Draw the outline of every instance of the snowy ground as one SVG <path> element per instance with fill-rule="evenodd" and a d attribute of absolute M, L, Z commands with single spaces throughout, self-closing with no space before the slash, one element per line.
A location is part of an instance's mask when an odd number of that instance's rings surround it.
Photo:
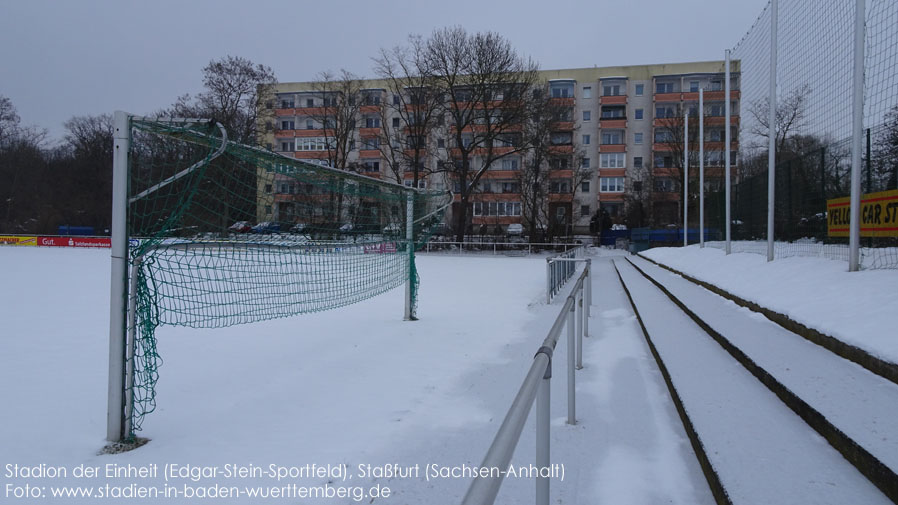
<path fill-rule="evenodd" d="M 847 272 L 847 262 L 818 258 L 794 257 L 767 262 L 765 256 L 745 253 L 735 253 L 728 256 L 721 250 L 693 245 L 686 248 L 657 248 L 641 253 L 647 257 L 701 280 L 709 282 L 733 294 L 788 316 L 798 322 L 860 348 L 886 361 L 898 363 L 898 340 L 895 329 L 898 318 L 898 299 L 895 295 L 898 284 L 898 270 L 877 270 Z"/>
<path fill-rule="evenodd" d="M 479 464 L 562 301 L 546 306 L 544 258 L 423 256 L 418 260 L 422 280 L 418 322 L 402 322 L 402 289 L 335 311 L 213 330 L 161 327 L 157 333 L 162 364 L 157 411 L 147 417 L 142 435 L 152 440 L 145 446 L 126 454 L 97 456 L 105 435 L 109 251 L 2 247 L 0 257 L 0 424 L 0 503 L 95 503 L 96 498 L 15 500 L 14 493 L 28 485 L 48 494 L 53 486 L 155 486 L 160 493 L 169 487 L 251 486 L 328 485 L 328 477 L 274 481 L 267 477 L 165 481 L 162 477 L 104 478 L 105 465 L 167 465 L 289 467 L 310 464 L 348 464 L 356 479 L 332 486 L 389 486 L 394 496 L 375 499 L 374 503 L 459 503 L 470 479 L 424 480 L 423 467 L 433 463 L 450 466 Z M 593 504 L 704 503 L 713 502 L 661 379 L 608 259 L 596 259 L 592 336 L 584 344 L 584 370 L 578 373 L 578 426 L 564 425 L 564 359 L 554 365 L 552 459 L 565 467 L 564 479 L 552 480 L 552 502 Z M 383 466 L 394 463 L 421 466 L 420 478 L 359 478 L 357 464 Z M 499 496 L 501 504 L 532 501 L 533 480 L 508 478 Z M 65 466 L 67 478 L 24 479 L 9 475 L 14 465 Z M 350 497 L 322 500 L 233 498 L 213 500 L 218 503 L 357 503 L 362 498 Z M 513 461 L 523 466 L 533 461 L 534 434 L 531 417 Z M 189 503 L 195 500 L 160 498 L 104 500 L 109 503 Z M 100 466 L 100 478 L 75 478 L 71 471 L 79 465 Z M 563 340 L 556 355 L 564 357 Z"/>

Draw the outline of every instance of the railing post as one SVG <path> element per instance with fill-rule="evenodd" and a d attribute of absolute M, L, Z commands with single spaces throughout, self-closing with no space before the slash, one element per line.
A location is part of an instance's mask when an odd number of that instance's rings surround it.
<path fill-rule="evenodd" d="M 540 383 L 537 394 L 536 417 L 536 465 L 537 469 L 550 467 L 550 439 L 549 435 L 550 425 L 550 400 L 552 361 L 550 357 L 543 379 Z M 549 505 L 549 487 L 550 483 L 548 477 L 538 476 L 536 480 L 536 505 Z"/>
<path fill-rule="evenodd" d="M 546 302 L 548 305 L 551 301 L 552 278 L 551 265 L 551 261 L 547 257 L 546 264 L 546 283 L 547 281 L 546 289 Z"/>
<path fill-rule="evenodd" d="M 572 292 L 573 303 L 569 311 L 567 323 L 567 348 L 568 368 L 567 373 L 568 377 L 568 415 L 567 424 L 576 425 L 575 408 L 575 342 L 577 294 Z"/>
<path fill-rule="evenodd" d="M 576 369 L 582 369 L 582 345 L 585 328 L 585 319 L 586 311 L 584 305 L 585 292 L 581 283 L 581 287 L 579 291 L 579 296 L 577 296 L 578 315 L 577 316 L 576 353 Z"/>

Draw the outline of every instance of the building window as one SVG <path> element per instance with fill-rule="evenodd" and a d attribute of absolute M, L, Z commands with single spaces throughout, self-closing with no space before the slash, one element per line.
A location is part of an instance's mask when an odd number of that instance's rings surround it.
<path fill-rule="evenodd" d="M 505 158 L 501 160 L 501 166 L 500 164 L 502 170 L 518 170 L 519 166 L 519 159 L 515 158 Z"/>
<path fill-rule="evenodd" d="M 474 216 L 521 216 L 521 202 L 473 202 L 472 208 Z"/>
<path fill-rule="evenodd" d="M 583 121 L 590 121 L 591 119 L 591 111 L 589 110 L 584 110 L 583 112 L 582 110 L 583 116 Z"/>
<path fill-rule="evenodd" d="M 633 160 L 633 167 L 636 168 L 643 168 L 643 158 L 641 157 L 634 157 Z"/>
<path fill-rule="evenodd" d="M 380 144 L 379 143 L 379 139 L 376 137 L 372 138 L 368 138 L 362 139 L 362 150 L 374 150 L 379 149 Z"/>
<path fill-rule="evenodd" d="M 625 153 L 604 153 L 600 155 L 600 168 L 625 168 Z"/>
<path fill-rule="evenodd" d="M 716 105 L 711 105 L 710 110 L 710 116 L 717 117 L 724 116 L 725 114 L 725 109 L 724 105 L 720 104 L 714 104 Z"/>
<path fill-rule="evenodd" d="M 284 152 L 289 152 L 293 151 L 293 143 L 291 142 L 281 142 L 281 151 Z"/>
<path fill-rule="evenodd" d="M 642 144 L 643 142 L 643 136 L 644 134 L 640 132 L 636 132 L 638 133 L 634 133 L 634 143 L 637 144 Z"/>
<path fill-rule="evenodd" d="M 570 193 L 570 179 L 550 179 L 549 188 L 549 193 Z"/>
<path fill-rule="evenodd" d="M 644 116 L 644 109 L 640 108 L 638 108 L 634 110 L 634 118 L 637 120 L 642 120 Z"/>
<path fill-rule="evenodd" d="M 557 82 L 550 84 L 551 94 L 552 98 L 568 98 L 573 97 L 573 83 L 569 82 Z"/>
<path fill-rule="evenodd" d="M 676 191 L 676 185 L 674 179 L 669 177 L 655 177 L 654 180 L 654 191 L 661 192 L 671 192 Z"/>
<path fill-rule="evenodd" d="M 656 93 L 674 93 L 674 84 L 671 82 L 658 82 L 656 85 Z"/>
<path fill-rule="evenodd" d="M 634 192 L 638 192 L 642 191 L 642 181 L 633 181 L 632 184 L 632 188 Z"/>
<path fill-rule="evenodd" d="M 437 141 L 437 147 L 440 148 L 445 148 L 445 139 L 441 138 L 440 137 Z"/>
<path fill-rule="evenodd" d="M 601 110 L 601 119 L 625 119 L 625 106 L 604 106 Z"/>
<path fill-rule="evenodd" d="M 600 177 L 600 192 L 624 192 L 624 177 Z"/>
<path fill-rule="evenodd" d="M 365 118 L 365 127 L 368 128 L 379 128 L 380 126 L 380 118 L 378 117 L 370 117 L 370 116 Z"/>
<path fill-rule="evenodd" d="M 699 90 L 699 81 L 690 81 L 690 92 L 698 92 Z"/>
<path fill-rule="evenodd" d="M 364 172 L 379 172 L 379 160 L 363 160 L 362 164 L 362 168 Z"/>
<path fill-rule="evenodd" d="M 400 127 L 400 118 L 396 117 L 397 118 L 392 118 L 392 125 L 395 129 L 396 128 Z"/>
<path fill-rule="evenodd" d="M 309 119 L 307 121 L 306 119 L 306 124 L 305 129 L 309 130 L 314 129 L 314 124 L 313 120 Z"/>
<path fill-rule="evenodd" d="M 266 184 L 265 187 L 265 192 L 266 194 L 270 194 L 272 191 L 272 184 Z"/>
<path fill-rule="evenodd" d="M 713 91 L 722 91 L 723 89 L 722 81 L 720 80 L 712 80 L 711 83 L 710 90 Z"/>
<path fill-rule="evenodd" d="M 622 133 L 619 131 L 611 131 L 602 133 L 602 144 L 622 144 Z"/>
<path fill-rule="evenodd" d="M 395 94 L 393 96 L 393 105 L 400 105 L 400 96 Z"/>
<path fill-rule="evenodd" d="M 322 151 L 327 150 L 327 145 L 325 137 L 302 137 L 296 139 L 296 151 Z"/>
<path fill-rule="evenodd" d="M 582 144 L 584 145 L 588 145 L 590 144 L 591 136 L 588 134 L 583 134 L 582 137 Z"/>
<path fill-rule="evenodd" d="M 658 118 L 672 118 L 677 117 L 677 108 L 674 106 L 656 106 L 655 117 Z"/>
<path fill-rule="evenodd" d="M 673 160 L 672 156 L 667 156 L 660 154 L 656 154 L 654 160 L 654 164 L 656 168 L 673 168 Z"/>
<path fill-rule="evenodd" d="M 603 96 L 621 96 L 620 90 L 621 86 L 618 84 L 613 85 L 607 85 L 603 86 Z"/>
<path fill-rule="evenodd" d="M 636 84 L 635 87 L 635 95 L 638 96 L 643 96 L 644 92 L 644 85 L 642 84 Z"/>
<path fill-rule="evenodd" d="M 294 128 L 294 121 L 290 120 L 288 121 L 282 121 L 281 124 L 281 130 L 293 130 Z"/>
<path fill-rule="evenodd" d="M 581 168 L 589 168 L 590 166 L 590 158 L 586 157 L 585 157 L 581 159 Z"/>
<path fill-rule="evenodd" d="M 589 216 L 591 211 L 589 205 L 582 205 L 580 208 L 580 213 L 581 217 L 587 217 Z"/>
<path fill-rule="evenodd" d="M 591 87 L 589 86 L 584 86 L 582 89 L 582 98 L 587 99 L 591 98 Z"/>
<path fill-rule="evenodd" d="M 266 205 L 265 208 L 265 214 L 267 215 L 271 215 L 272 211 L 272 206 L 270 205 Z"/>
<path fill-rule="evenodd" d="M 581 192 L 586 193 L 590 192 L 590 181 L 582 181 L 581 184 Z"/>
<path fill-rule="evenodd" d="M 666 128 L 660 128 L 655 130 L 654 142 L 659 143 L 667 143 L 674 142 L 675 138 L 673 132 Z"/>

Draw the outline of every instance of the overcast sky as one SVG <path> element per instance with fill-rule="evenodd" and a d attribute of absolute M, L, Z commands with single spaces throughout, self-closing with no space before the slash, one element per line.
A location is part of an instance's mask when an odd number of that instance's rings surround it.
<path fill-rule="evenodd" d="M 11 98 L 24 124 L 48 128 L 53 139 L 64 135 L 63 122 L 74 115 L 95 115 L 120 109 L 141 114 L 170 105 L 180 95 L 201 90 L 201 69 L 210 61 L 230 54 L 272 67 L 279 81 L 307 81 L 323 70 L 344 68 L 364 77 L 371 77 L 371 59 L 379 49 L 404 43 L 409 33 L 427 35 L 435 28 L 458 24 L 471 31 L 493 30 L 508 38 L 520 53 L 531 56 L 545 69 L 680 62 L 723 59 L 725 49 L 735 45 L 767 4 L 767 0 L 628 0 L 576 2 L 516 0 L 457 0 L 437 2 L 400 0 L 376 2 L 334 0 L 300 1 L 232 0 L 203 1 L 181 0 L 0 0 L 0 94 Z"/>

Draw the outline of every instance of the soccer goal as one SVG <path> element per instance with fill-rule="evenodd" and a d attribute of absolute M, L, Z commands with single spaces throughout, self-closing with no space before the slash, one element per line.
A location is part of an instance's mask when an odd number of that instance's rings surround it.
<path fill-rule="evenodd" d="M 225 129 L 214 121 L 197 119 L 143 118 L 116 111 L 113 178 L 111 303 L 107 440 L 114 442 L 133 440 L 146 414 L 155 410 L 159 360 L 154 332 L 159 325 L 215 328 L 330 309 L 356 303 L 405 284 L 405 318 L 415 320 L 418 279 L 414 250 L 425 242 L 451 202 L 451 193 L 420 190 L 229 141 Z"/>

